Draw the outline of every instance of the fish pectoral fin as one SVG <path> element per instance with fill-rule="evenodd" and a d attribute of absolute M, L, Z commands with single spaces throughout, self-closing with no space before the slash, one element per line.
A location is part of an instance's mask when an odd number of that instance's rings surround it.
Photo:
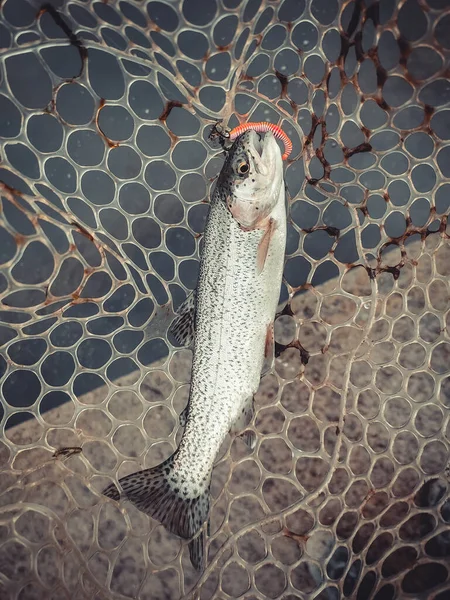
<path fill-rule="evenodd" d="M 274 219 L 270 218 L 267 223 L 263 230 L 263 234 L 258 246 L 257 255 L 257 271 L 258 275 L 263 271 L 267 257 L 271 239 L 276 227 Z"/>
<path fill-rule="evenodd" d="M 169 333 L 171 333 L 179 344 L 183 346 L 189 346 L 193 343 L 195 334 L 194 327 L 195 316 L 196 296 L 196 290 L 194 290 L 185 300 L 178 309 L 176 318 L 174 319 L 169 328 Z"/>

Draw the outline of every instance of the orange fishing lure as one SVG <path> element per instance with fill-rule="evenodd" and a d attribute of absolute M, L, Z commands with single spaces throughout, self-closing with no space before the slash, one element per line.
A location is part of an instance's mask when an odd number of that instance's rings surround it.
<path fill-rule="evenodd" d="M 229 134 L 229 139 L 233 141 L 247 130 L 253 130 L 259 133 L 263 133 L 269 131 L 271 131 L 277 139 L 281 140 L 284 144 L 284 152 L 282 156 L 282 160 L 286 160 L 292 151 L 292 142 L 284 131 L 277 125 L 267 122 L 257 122 L 253 123 L 244 123 L 234 128 Z"/>

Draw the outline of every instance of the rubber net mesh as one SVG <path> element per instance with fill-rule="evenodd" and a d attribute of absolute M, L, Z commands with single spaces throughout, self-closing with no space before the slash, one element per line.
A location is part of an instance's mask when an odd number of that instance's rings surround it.
<path fill-rule="evenodd" d="M 450 203 L 450 85 L 448 65 L 450 46 L 450 6 L 446 0 L 355 1 L 315 0 L 55 1 L 42 8 L 38 2 L 0 1 L 0 265 L 0 368 L 2 401 L 0 455 L 0 598 L 5 599 L 69 599 L 300 598 L 340 599 L 449 598 L 450 508 L 448 470 L 450 435 L 450 246 L 447 219 Z M 188 292 L 195 287 L 208 199 L 224 157 L 207 139 L 212 125 L 219 118 L 231 126 L 247 120 L 280 123 L 294 144 L 285 172 L 290 211 L 285 272 L 276 325 L 276 361 L 256 394 L 256 414 L 249 427 L 256 433 L 256 448 L 252 453 L 239 438 L 225 440 L 212 479 L 211 534 L 207 543 L 208 566 L 201 576 L 191 567 L 186 544 L 125 501 L 119 504 L 101 496 L 102 487 L 124 474 L 157 464 L 174 452 L 180 437 L 178 418 L 188 399 L 191 353 L 168 340 L 166 327 Z"/>

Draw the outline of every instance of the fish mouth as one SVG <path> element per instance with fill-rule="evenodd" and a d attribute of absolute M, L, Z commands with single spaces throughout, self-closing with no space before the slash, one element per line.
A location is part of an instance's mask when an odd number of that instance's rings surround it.
<path fill-rule="evenodd" d="M 270 149 L 273 144 L 274 137 L 271 131 L 267 132 L 261 133 L 253 131 L 251 140 L 253 148 L 257 154 L 257 159 L 264 159 L 264 157 L 269 157 L 271 153 L 271 149 Z"/>
<path fill-rule="evenodd" d="M 264 142 L 263 135 L 257 132 L 255 132 L 254 140 L 254 148 L 261 158 L 263 152 L 264 146 Z"/>
<path fill-rule="evenodd" d="M 251 145 L 253 152 L 253 160 L 256 172 L 264 176 L 269 174 L 270 166 L 272 162 L 273 144 L 274 140 L 272 132 L 259 133 L 252 130 L 251 141 Z"/>

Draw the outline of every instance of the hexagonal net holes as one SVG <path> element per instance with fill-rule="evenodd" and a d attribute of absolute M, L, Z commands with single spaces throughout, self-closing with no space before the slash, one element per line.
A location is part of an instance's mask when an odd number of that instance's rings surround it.
<path fill-rule="evenodd" d="M 443 600 L 450 595 L 448 579 L 450 503 L 448 469 L 450 453 L 450 250 L 448 218 L 450 206 L 450 82 L 448 78 L 450 15 L 446 1 L 380 2 L 297 0 L 72 1 L 43 6 L 23 0 L 6 0 L 0 4 L 0 372 L 1 411 L 0 596 L 5 599 L 58 598 L 247 598 L 388 599 L 415 597 Z M 212 506 L 206 569 L 199 575 L 190 564 L 187 544 L 126 502 L 104 499 L 100 491 L 115 478 L 158 464 L 172 454 L 180 440 L 179 416 L 188 401 L 192 353 L 167 337 L 167 324 L 196 282 L 208 200 L 223 162 L 222 151 L 207 138 L 212 124 L 220 118 L 231 127 L 250 120 L 279 123 L 294 146 L 285 167 L 289 214 L 285 269 L 275 325 L 275 361 L 255 396 L 255 414 L 248 427 L 257 441 L 253 451 L 231 435 L 220 450 L 211 485 Z"/>

